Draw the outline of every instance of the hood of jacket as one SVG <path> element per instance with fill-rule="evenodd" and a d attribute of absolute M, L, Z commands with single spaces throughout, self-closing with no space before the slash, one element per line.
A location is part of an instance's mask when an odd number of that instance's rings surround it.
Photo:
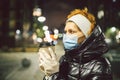
<path fill-rule="evenodd" d="M 80 46 L 75 49 L 67 51 L 65 51 L 65 56 L 67 60 L 75 60 L 73 61 L 84 63 L 82 62 L 87 62 L 94 59 L 99 57 L 108 51 L 108 45 L 106 44 L 104 35 L 99 26 L 96 26 L 95 28 L 89 37 L 80 44 Z"/>

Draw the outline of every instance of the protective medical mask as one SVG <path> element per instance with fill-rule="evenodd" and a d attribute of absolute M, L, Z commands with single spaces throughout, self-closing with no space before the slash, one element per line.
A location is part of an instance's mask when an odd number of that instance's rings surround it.
<path fill-rule="evenodd" d="M 70 35 L 64 34 L 63 37 L 63 42 L 65 50 L 71 50 L 76 48 L 77 46 L 78 48 L 78 44 L 79 45 L 77 41 L 78 41 L 78 37 L 75 35 Z"/>

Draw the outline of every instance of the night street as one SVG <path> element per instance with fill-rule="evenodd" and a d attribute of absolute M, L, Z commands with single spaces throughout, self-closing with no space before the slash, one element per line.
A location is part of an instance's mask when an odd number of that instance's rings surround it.
<path fill-rule="evenodd" d="M 87 0 L 0 0 L 0 80 L 43 80 L 45 74 L 39 69 L 45 69 L 47 74 L 52 73 L 58 72 L 63 75 L 64 72 L 66 72 L 65 77 L 71 76 L 76 79 L 80 79 L 85 80 L 92 77 L 90 80 L 99 75 L 99 79 L 104 77 L 109 80 L 113 75 L 113 80 L 120 80 L 120 23 L 120 0 L 93 0 L 95 1 Z M 66 53 L 64 60 L 71 65 L 63 66 L 61 70 L 61 63 L 58 67 L 58 65 L 53 55 L 51 55 L 52 59 L 48 59 L 47 54 L 40 54 L 39 58 L 38 52 L 40 47 L 51 46 L 55 45 L 55 52 L 57 56 L 59 62 L 60 57 Z M 83 68 L 86 63 L 93 61 L 99 59 L 100 56 L 105 57 L 110 61 L 105 61 L 100 59 L 102 64 L 98 64 L 100 67 L 95 68 L 94 65 L 91 71 L 86 71 L 89 70 L 89 66 L 87 64 L 88 70 L 87 67 Z M 86 78 L 82 76 L 82 68 L 87 70 L 83 71 L 90 72 L 90 76 L 84 74 Z M 73 62 L 78 65 L 71 67 Z M 53 70 L 45 67 L 51 66 Z M 94 68 L 96 72 L 91 73 Z M 62 69 L 67 70 L 61 73 Z M 39 66 L 39 61 L 41 62 L 41 66 Z M 57 69 L 53 68 L 54 64 Z M 105 68 L 106 69 L 101 69 L 101 67 Z M 78 67 L 77 71 L 75 67 Z M 105 62 L 106 64 L 102 66 Z M 82 63 L 82 59 L 84 63 Z M 76 74 L 76 70 L 78 74 Z M 64 48 L 63 46 L 64 42 Z M 57 70 L 60 69 L 60 71 Z M 57 77 L 58 78 L 61 76 Z M 63 43 L 62 42 L 63 39 Z M 96 64 L 97 65 L 97 61 Z"/>
<path fill-rule="evenodd" d="M 0 80 L 41 80 L 39 79 L 43 80 L 42 79 L 43 74 L 40 72 L 38 65 L 38 63 L 37 58 L 38 60 L 37 54 L 33 53 L 3 53 L 5 54 L 1 53 L 0 56 Z M 24 58 L 27 58 L 30 62 L 30 66 L 26 67 L 24 67 L 22 66 L 22 62 Z"/>
<path fill-rule="evenodd" d="M 44 74 L 39 70 L 38 61 L 38 56 L 37 52 L 1 52 L 0 55 L 0 80 L 42 80 L 44 76 Z M 116 55 L 116 51 L 112 51 L 106 55 L 110 60 L 112 63 L 112 67 L 114 80 L 119 80 L 119 74 L 120 74 L 119 70 L 120 64 L 119 66 L 120 60 L 119 62 L 120 56 L 118 55 Z M 61 41 L 59 41 L 57 45 L 55 47 L 55 51 L 58 57 L 59 60 L 60 56 L 64 54 L 63 47 L 63 45 Z"/>
<path fill-rule="evenodd" d="M 44 75 L 42 72 L 40 72 L 38 64 L 38 56 L 37 52 L 11 52 L 9 53 L 0 53 L 0 80 L 42 80 L 42 79 Z M 59 55 L 63 55 L 60 53 L 65 53 L 61 50 L 63 50 L 61 46 L 57 45 L 56 48 L 56 52 L 59 58 L 61 56 Z M 60 44 L 62 43 L 57 43 Z"/>

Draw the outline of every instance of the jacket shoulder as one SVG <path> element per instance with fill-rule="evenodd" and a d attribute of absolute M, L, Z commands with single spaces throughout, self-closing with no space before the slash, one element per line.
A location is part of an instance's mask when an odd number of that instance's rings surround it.
<path fill-rule="evenodd" d="M 108 59 L 104 57 L 101 57 L 97 59 L 96 58 L 94 66 L 92 70 L 93 73 L 96 74 L 111 74 L 111 65 Z"/>

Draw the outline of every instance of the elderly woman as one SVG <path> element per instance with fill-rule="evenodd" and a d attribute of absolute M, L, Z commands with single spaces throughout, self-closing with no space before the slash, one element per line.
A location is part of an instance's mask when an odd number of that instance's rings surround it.
<path fill-rule="evenodd" d="M 80 9 L 76 9 L 71 12 L 68 16 L 66 22 L 66 24 L 64 30 L 65 32 L 63 38 L 63 42 L 64 46 L 65 54 L 61 57 L 59 62 L 57 61 L 56 56 L 54 52 L 51 48 L 47 48 L 47 50 L 39 50 L 39 56 L 40 68 L 45 74 L 44 80 L 112 80 L 111 70 L 111 66 L 108 60 L 104 57 L 103 58 L 103 54 L 107 52 L 108 50 L 107 44 L 106 44 L 104 35 L 101 30 L 100 27 L 95 25 L 96 21 L 95 22 L 95 18 L 92 14 L 88 13 L 88 12 L 87 8 L 86 8 L 82 10 Z"/>

